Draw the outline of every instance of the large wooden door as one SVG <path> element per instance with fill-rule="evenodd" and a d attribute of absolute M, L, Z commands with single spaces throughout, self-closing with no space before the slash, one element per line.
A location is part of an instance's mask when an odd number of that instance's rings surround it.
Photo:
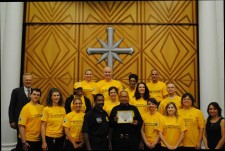
<path fill-rule="evenodd" d="M 83 80 L 84 76 L 84 71 L 89 68 L 93 70 L 94 78 L 97 81 L 103 78 L 103 68 L 107 65 L 105 60 L 99 64 L 97 63 L 101 56 L 100 54 L 92 55 L 88 55 L 86 51 L 88 47 L 97 48 L 101 48 L 101 44 L 96 40 L 99 39 L 107 43 L 107 33 L 106 29 L 110 26 L 114 28 L 114 42 L 124 38 L 119 47 L 132 47 L 134 51 L 133 55 L 121 54 L 119 56 L 123 62 L 123 65 L 114 59 L 114 79 L 120 80 L 125 88 L 128 84 L 128 75 L 135 72 L 140 77 L 140 81 L 148 82 L 150 77 L 150 71 L 154 68 L 158 69 L 162 80 L 166 82 L 172 81 L 176 84 L 178 96 L 185 92 L 189 92 L 193 94 L 197 101 L 196 105 L 198 106 L 199 95 L 198 62 L 197 2 L 195 0 L 185 1 L 166 1 L 95 1 L 51 2 L 27 2 L 25 9 L 26 15 L 25 24 L 24 68 L 24 72 L 31 72 L 34 76 L 34 87 L 42 88 L 43 94 L 41 101 L 44 105 L 46 95 L 51 87 L 57 87 L 62 90 L 64 99 L 72 93 L 73 85 L 75 82 Z"/>

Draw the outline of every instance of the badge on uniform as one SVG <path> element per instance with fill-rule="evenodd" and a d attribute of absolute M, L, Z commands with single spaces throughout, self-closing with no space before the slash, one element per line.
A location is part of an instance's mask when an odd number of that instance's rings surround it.
<path fill-rule="evenodd" d="M 99 123 L 103 122 L 102 121 L 102 119 L 103 118 L 100 117 L 96 118 L 96 121 Z"/>

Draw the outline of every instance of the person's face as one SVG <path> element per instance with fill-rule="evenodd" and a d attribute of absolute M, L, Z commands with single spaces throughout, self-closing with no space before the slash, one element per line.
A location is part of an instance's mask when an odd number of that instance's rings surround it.
<path fill-rule="evenodd" d="M 167 87 L 167 92 L 170 94 L 174 94 L 176 90 L 175 87 L 175 85 L 173 84 L 168 84 Z"/>
<path fill-rule="evenodd" d="M 95 105 L 97 107 L 102 108 L 104 105 L 104 97 L 103 96 L 99 96 L 96 98 Z"/>
<path fill-rule="evenodd" d="M 186 97 L 182 99 L 182 101 L 183 107 L 184 107 L 188 108 L 192 106 L 192 101 L 190 97 L 188 96 L 186 96 Z"/>
<path fill-rule="evenodd" d="M 144 94 L 145 92 L 145 85 L 141 83 L 141 84 L 138 85 L 138 91 L 140 94 Z"/>
<path fill-rule="evenodd" d="M 74 95 L 81 96 L 83 95 L 83 89 L 81 88 L 76 88 L 78 89 L 74 89 Z"/>
<path fill-rule="evenodd" d="M 60 93 L 58 92 L 53 92 L 51 97 L 53 105 L 54 104 L 58 104 L 58 103 L 60 99 Z"/>
<path fill-rule="evenodd" d="M 129 83 L 130 87 L 135 87 L 137 83 L 138 82 L 134 79 L 136 78 L 130 78 Z"/>
<path fill-rule="evenodd" d="M 115 89 L 111 89 L 113 90 L 110 90 L 109 95 L 111 99 L 112 100 L 116 100 L 117 95 L 118 95 Z"/>
<path fill-rule="evenodd" d="M 85 76 L 85 77 L 87 81 L 91 81 L 92 79 L 92 71 L 86 71 Z"/>
<path fill-rule="evenodd" d="M 176 110 L 176 109 L 173 104 L 169 104 L 171 105 L 168 105 L 167 110 L 168 115 L 174 115 Z"/>
<path fill-rule="evenodd" d="M 147 104 L 150 111 L 155 111 L 157 107 L 156 104 L 153 103 L 149 101 L 148 104 Z"/>
<path fill-rule="evenodd" d="M 74 102 L 74 105 L 73 103 L 75 111 L 79 112 L 81 110 L 82 102 L 80 99 L 76 99 Z"/>
<path fill-rule="evenodd" d="M 159 76 L 158 71 L 154 70 L 151 72 L 151 78 L 153 82 L 157 82 L 159 78 Z"/>
<path fill-rule="evenodd" d="M 30 88 L 32 83 L 32 75 L 25 75 L 23 78 L 23 84 L 26 88 Z"/>
<path fill-rule="evenodd" d="M 34 91 L 30 94 L 31 101 L 35 103 L 38 103 L 38 101 L 40 97 L 40 92 Z"/>
<path fill-rule="evenodd" d="M 107 67 L 105 68 L 104 69 L 104 78 L 107 80 L 111 80 L 112 78 L 112 73 L 113 75 L 112 70 L 112 68 L 108 67 Z"/>
<path fill-rule="evenodd" d="M 209 115 L 213 117 L 218 116 L 218 110 L 212 105 L 210 105 L 209 108 L 208 113 L 209 111 Z"/>
<path fill-rule="evenodd" d="M 125 104 L 129 103 L 129 96 L 127 92 L 121 92 L 119 97 L 120 103 Z"/>

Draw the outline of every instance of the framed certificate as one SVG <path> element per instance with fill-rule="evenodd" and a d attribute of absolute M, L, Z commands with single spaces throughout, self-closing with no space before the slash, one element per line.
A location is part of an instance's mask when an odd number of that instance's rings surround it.
<path fill-rule="evenodd" d="M 128 110 L 124 111 L 117 111 L 117 119 L 118 117 L 117 123 L 132 123 L 133 121 L 133 116 L 134 114 L 132 110 Z"/>

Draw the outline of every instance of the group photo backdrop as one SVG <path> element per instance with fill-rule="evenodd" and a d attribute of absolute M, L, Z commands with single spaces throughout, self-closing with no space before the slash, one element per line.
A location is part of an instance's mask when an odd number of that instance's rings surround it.
<path fill-rule="evenodd" d="M 136 73 L 139 77 L 139 82 L 149 82 L 151 69 L 157 69 L 160 74 L 160 81 L 175 83 L 178 95 L 182 96 L 183 93 L 188 92 L 192 93 L 196 100 L 196 106 L 199 107 L 200 100 L 199 95 L 198 34 L 197 4 L 196 0 L 182 1 L 167 1 L 84 1 L 50 2 L 25 2 L 23 38 L 24 40 L 22 57 L 24 62 L 22 63 L 23 69 L 23 73 L 28 72 L 33 74 L 33 87 L 41 88 L 42 92 L 40 103 L 45 104 L 47 93 L 51 87 L 57 87 L 62 91 L 64 101 L 73 91 L 73 86 L 75 82 L 84 80 L 84 71 L 90 68 L 93 72 L 93 80 L 97 82 L 103 78 L 103 68 L 107 66 L 107 59 L 97 64 L 103 54 L 97 54 L 87 55 L 87 48 L 102 48 L 102 44 L 98 42 L 98 38 L 107 44 L 107 28 L 111 27 L 114 29 L 113 38 L 113 44 L 122 39 L 123 39 L 118 48 L 133 48 L 135 52 L 131 55 L 127 54 L 119 54 L 122 64 L 116 60 L 113 60 L 114 79 L 119 80 L 125 88 L 128 86 L 128 77 L 130 73 Z"/>

